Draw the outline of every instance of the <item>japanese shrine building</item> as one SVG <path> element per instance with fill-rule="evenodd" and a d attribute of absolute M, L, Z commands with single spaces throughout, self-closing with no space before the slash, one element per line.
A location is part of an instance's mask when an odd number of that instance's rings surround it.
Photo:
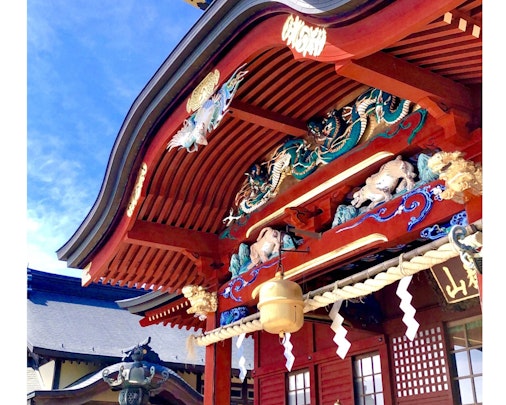
<path fill-rule="evenodd" d="M 352 0 L 214 1 L 156 72 L 133 103 L 120 128 L 96 202 L 73 236 L 56 254 L 71 268 L 83 269 L 83 286 L 99 283 L 152 289 L 165 297 L 144 308 L 141 326 L 158 324 L 196 330 L 192 344 L 205 347 L 204 405 L 230 405 L 230 385 L 231 355 L 232 337 L 252 336 L 255 344 L 254 403 L 263 405 L 296 404 L 482 404 L 482 96 L 482 1 Z"/>

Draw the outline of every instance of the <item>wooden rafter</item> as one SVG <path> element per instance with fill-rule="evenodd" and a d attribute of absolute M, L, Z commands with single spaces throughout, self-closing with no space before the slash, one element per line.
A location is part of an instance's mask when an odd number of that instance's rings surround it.
<path fill-rule="evenodd" d="M 303 136 L 307 134 L 307 128 L 305 122 L 304 122 L 269 111 L 236 100 L 231 105 L 228 112 L 236 118 L 282 132 L 296 136 Z"/>
<path fill-rule="evenodd" d="M 450 80 L 397 58 L 382 52 L 378 52 L 370 56 L 358 60 L 354 60 L 342 66 L 337 67 L 338 74 L 348 77 L 376 88 L 380 88 L 386 91 L 390 91 L 400 97 L 419 103 L 423 100 L 429 98 L 437 100 L 449 108 L 453 107 L 469 111 L 473 109 L 471 93 L 468 89 Z"/>

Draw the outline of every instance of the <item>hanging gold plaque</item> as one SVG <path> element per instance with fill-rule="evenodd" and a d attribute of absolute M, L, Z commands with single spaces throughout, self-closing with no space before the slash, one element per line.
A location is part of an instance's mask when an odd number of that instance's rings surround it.
<path fill-rule="evenodd" d="M 455 303 L 473 298 L 479 296 L 478 280 L 476 271 L 470 270 L 466 270 L 463 266 L 462 262 L 459 257 L 455 257 L 440 264 L 432 266 L 430 269 L 432 274 L 436 280 L 439 287 L 445 298 L 448 303 Z"/>

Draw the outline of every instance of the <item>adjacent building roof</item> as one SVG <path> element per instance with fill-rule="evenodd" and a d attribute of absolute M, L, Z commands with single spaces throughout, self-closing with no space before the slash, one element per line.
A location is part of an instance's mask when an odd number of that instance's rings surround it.
<path fill-rule="evenodd" d="M 123 351 L 151 337 L 150 347 L 160 356 L 161 361 L 168 363 L 182 363 L 196 365 L 205 365 L 205 348 L 195 347 L 195 358 L 187 356 L 186 344 L 188 337 L 196 331 L 167 327 L 161 324 L 143 327 L 139 323 L 141 318 L 119 307 L 116 301 L 135 297 L 149 292 L 129 288 L 98 284 L 94 284 L 88 287 L 81 287 L 81 279 L 28 269 L 27 326 L 27 349 L 36 354 L 54 358 L 84 360 L 90 361 L 104 359 L 113 362 L 122 361 Z M 253 366 L 253 346 L 252 339 L 246 339 L 244 343 L 244 354 L 247 358 L 246 366 L 250 370 Z M 233 357 L 233 364 L 237 364 L 239 358 L 234 350 Z"/>

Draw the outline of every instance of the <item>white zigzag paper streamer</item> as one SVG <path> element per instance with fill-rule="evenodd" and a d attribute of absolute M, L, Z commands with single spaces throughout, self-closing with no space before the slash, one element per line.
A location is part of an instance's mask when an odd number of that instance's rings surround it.
<path fill-rule="evenodd" d="M 246 360 L 245 358 L 242 344 L 244 340 L 246 333 L 243 333 L 237 337 L 236 346 L 238 350 L 239 359 L 238 363 L 238 367 L 240 371 L 239 377 L 241 381 L 242 382 L 243 382 L 246 376 L 247 372 L 245 365 Z"/>
<path fill-rule="evenodd" d="M 405 334 L 407 338 L 411 341 L 413 341 L 416 335 L 417 331 L 419 327 L 419 323 L 415 319 L 416 310 L 411 304 L 412 296 L 407 290 L 410 283 L 412 279 L 412 275 L 406 276 L 399 280 L 398 286 L 396 292 L 397 296 L 401 299 L 400 308 L 405 314 L 402 319 L 407 327 Z"/>
<path fill-rule="evenodd" d="M 335 333 L 333 340 L 339 348 L 335 352 L 343 359 L 345 358 L 348 351 L 352 344 L 346 339 L 347 331 L 342 325 L 344 319 L 339 313 L 339 311 L 343 301 L 339 300 L 333 304 L 331 311 L 329 313 L 330 317 L 333 321 L 331 325 L 331 328 Z"/>
<path fill-rule="evenodd" d="M 285 333 L 282 346 L 283 345 L 285 349 L 284 354 L 285 359 L 286 357 L 286 361 L 285 365 L 288 371 L 290 372 L 294 363 L 295 358 L 292 353 L 292 350 L 293 346 L 290 341 L 291 333 Z"/>

